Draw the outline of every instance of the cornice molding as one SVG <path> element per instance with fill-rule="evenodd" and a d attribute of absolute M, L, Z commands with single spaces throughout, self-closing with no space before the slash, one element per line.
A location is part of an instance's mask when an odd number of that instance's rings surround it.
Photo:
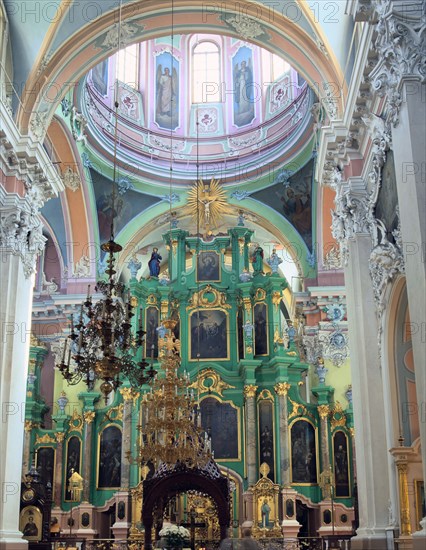
<path fill-rule="evenodd" d="M 27 188 L 30 188 L 35 180 L 37 180 L 38 186 L 43 187 L 46 200 L 64 190 L 64 185 L 57 170 L 51 161 L 44 148 L 42 143 L 36 142 L 29 136 L 20 136 L 15 124 L 3 100 L 0 97 L 0 111 L 2 114 L 2 125 L 0 129 L 0 159 L 2 162 L 2 168 L 6 176 L 15 176 L 24 183 Z"/>

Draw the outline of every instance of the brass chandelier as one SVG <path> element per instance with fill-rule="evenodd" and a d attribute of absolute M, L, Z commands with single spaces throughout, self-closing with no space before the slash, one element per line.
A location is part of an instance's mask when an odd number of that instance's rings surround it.
<path fill-rule="evenodd" d="M 71 315 L 71 334 L 65 339 L 62 360 L 58 367 L 65 380 L 72 386 L 83 380 L 91 390 L 96 379 L 103 380 L 100 389 L 106 400 L 109 394 L 121 385 L 123 376 L 127 378 L 133 387 L 139 387 L 153 379 L 156 372 L 142 356 L 142 348 L 146 332 L 142 329 L 142 311 L 140 312 L 138 329 L 133 335 L 131 319 L 134 315 L 134 303 L 128 292 L 124 300 L 125 288 L 123 284 L 115 280 L 114 254 L 123 248 L 115 241 L 112 233 L 108 242 L 101 245 L 101 249 L 108 253 L 106 273 L 109 279 L 96 282 L 95 290 L 104 294 L 101 299 L 94 303 L 90 294 L 90 284 L 86 300 L 81 306 L 79 320 L 75 326 Z"/>
<path fill-rule="evenodd" d="M 109 240 L 101 245 L 101 250 L 107 254 L 106 280 L 101 280 L 96 283 L 95 290 L 104 296 L 94 303 L 90 294 L 90 284 L 86 300 L 81 306 L 78 324 L 74 325 L 74 319 L 71 315 L 71 334 L 65 339 L 62 360 L 58 367 L 68 384 L 74 385 L 83 380 L 89 389 L 93 388 L 96 379 L 103 380 L 100 388 L 106 403 L 109 394 L 121 385 L 123 376 L 127 378 L 132 387 L 140 388 L 140 386 L 152 380 L 156 372 L 142 356 L 143 352 L 142 348 L 146 332 L 142 329 L 142 310 L 140 310 L 138 328 L 134 333 L 132 323 L 136 301 L 133 300 L 123 284 L 115 279 L 115 255 L 123 249 L 114 239 L 115 193 L 117 177 L 118 109 L 118 80 L 116 80 L 115 95 L 115 117 L 113 174 L 111 201 L 111 220 Z M 121 1 L 118 40 L 118 53 L 121 46 Z"/>
<path fill-rule="evenodd" d="M 144 394 L 141 404 L 142 416 L 142 424 L 138 425 L 140 439 L 137 458 L 133 459 L 128 452 L 128 459 L 145 465 L 151 463 L 157 468 L 172 469 L 178 464 L 191 468 L 202 468 L 212 459 L 211 442 L 208 436 L 201 428 L 201 416 L 193 389 L 189 389 L 190 382 L 188 374 L 179 375 L 178 371 L 180 364 L 180 341 L 173 337 L 171 331 L 176 323 L 176 320 L 163 320 L 162 325 L 168 331 L 159 340 L 160 357 L 163 373 L 156 376 L 149 392 Z"/>

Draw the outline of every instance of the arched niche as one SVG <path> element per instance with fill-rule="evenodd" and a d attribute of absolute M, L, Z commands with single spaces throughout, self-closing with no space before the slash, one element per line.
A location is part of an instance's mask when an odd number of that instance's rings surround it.
<path fill-rule="evenodd" d="M 174 470 L 164 472 L 158 471 L 151 479 L 143 481 L 143 494 L 142 519 L 145 529 L 145 550 L 152 550 L 152 528 L 154 524 L 154 516 L 157 521 L 163 517 L 164 508 L 169 500 L 179 494 L 192 490 L 198 491 L 209 496 L 215 503 L 218 513 L 218 520 L 220 528 L 220 537 L 222 541 L 226 536 L 226 532 L 230 522 L 229 497 L 229 480 L 221 474 L 215 463 L 211 462 L 203 469 L 189 469 L 177 466 Z M 159 529 L 159 525 L 155 526 Z"/>

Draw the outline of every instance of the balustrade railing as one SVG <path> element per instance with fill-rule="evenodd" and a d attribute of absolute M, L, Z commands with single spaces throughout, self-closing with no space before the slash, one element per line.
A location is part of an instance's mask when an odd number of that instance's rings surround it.
<path fill-rule="evenodd" d="M 270 538 L 261 539 L 257 540 L 262 550 L 351 550 L 351 537 L 347 535 L 341 536 L 336 535 L 327 537 Z M 92 539 L 94 540 L 73 541 L 74 546 L 81 550 L 144 550 L 144 543 L 140 541 L 109 539 Z M 204 549 L 207 550 L 219 550 L 220 546 L 220 541 L 200 540 L 196 542 L 196 550 Z M 54 543 L 52 543 L 52 550 L 57 550 L 61 548 L 60 544 L 64 544 L 63 549 L 69 541 L 59 539 Z M 238 550 L 241 539 L 237 538 L 233 540 L 233 545 L 234 550 Z M 244 546 L 240 547 L 244 550 Z"/>

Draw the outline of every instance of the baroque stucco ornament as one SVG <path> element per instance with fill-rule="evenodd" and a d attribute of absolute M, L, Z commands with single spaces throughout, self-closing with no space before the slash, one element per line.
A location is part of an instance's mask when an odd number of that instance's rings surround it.
<path fill-rule="evenodd" d="M 374 49 L 377 54 L 378 62 L 368 76 L 372 89 L 381 96 L 387 96 L 388 104 L 388 120 L 396 127 L 399 121 L 399 113 L 402 102 L 401 90 L 404 79 L 417 80 L 424 84 L 426 77 L 426 43 L 425 39 L 426 27 L 424 15 L 421 4 L 407 11 L 402 3 L 399 12 L 397 3 L 388 0 L 373 0 L 378 19 L 376 28 L 377 32 L 377 37 L 374 44 Z"/>
<path fill-rule="evenodd" d="M 238 34 L 242 36 L 244 39 L 248 40 L 257 38 L 265 34 L 265 32 L 261 25 L 254 19 L 244 16 L 239 15 L 238 17 L 226 18 L 226 22 L 236 30 Z"/>
<path fill-rule="evenodd" d="M 1 189 L 0 200 L 0 248 L 6 252 L 21 257 L 25 277 L 28 278 L 34 273 L 35 269 L 36 258 L 43 250 L 47 239 L 42 235 L 42 224 L 36 209 L 27 197 L 21 198 L 16 195 L 8 195 Z"/>

